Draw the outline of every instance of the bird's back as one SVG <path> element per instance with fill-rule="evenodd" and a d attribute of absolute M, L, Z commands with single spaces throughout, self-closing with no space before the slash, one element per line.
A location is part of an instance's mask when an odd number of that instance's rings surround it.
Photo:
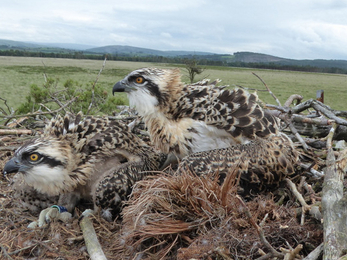
<path fill-rule="evenodd" d="M 295 166 L 299 158 L 298 153 L 289 137 L 281 133 L 278 135 L 271 135 L 268 139 L 257 138 L 249 143 L 236 145 L 225 149 L 217 149 L 209 151 L 196 153 L 190 155 L 184 158 L 180 163 L 178 173 L 185 171 L 190 171 L 198 175 L 207 174 L 219 175 L 222 180 L 226 178 L 229 174 L 234 174 L 235 178 L 239 178 L 241 187 L 246 190 L 253 189 L 257 191 L 272 187 L 278 187 L 279 183 L 286 177 L 293 175 L 295 172 Z"/>
<path fill-rule="evenodd" d="M 216 86 L 214 82 L 210 84 L 207 80 L 190 85 L 185 85 L 167 109 L 162 109 L 164 117 L 159 117 L 147 118 L 147 124 L 155 145 L 167 152 L 174 152 L 182 158 L 190 153 L 228 147 L 232 145 L 246 143 L 253 140 L 257 137 L 265 139 L 274 134 L 278 134 L 278 120 L 264 110 L 259 104 L 258 96 L 254 93 L 249 93 L 245 90 L 241 89 L 235 89 L 231 90 L 227 89 L 223 86 Z"/>

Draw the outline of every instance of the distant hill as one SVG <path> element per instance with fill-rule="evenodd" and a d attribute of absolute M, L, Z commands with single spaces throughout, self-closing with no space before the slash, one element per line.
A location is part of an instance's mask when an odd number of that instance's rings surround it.
<path fill-rule="evenodd" d="M 248 52 L 235 52 L 234 55 L 234 62 L 255 63 L 265 63 L 270 64 L 270 63 L 282 65 L 295 66 L 301 66 L 303 67 L 308 66 L 322 68 L 338 68 L 347 69 L 347 60 L 325 60 L 321 59 L 309 60 L 299 60 L 282 58 L 274 56 L 264 54 Z"/>
<path fill-rule="evenodd" d="M 7 51 L 11 50 L 18 51 L 44 53 L 51 53 L 68 54 L 74 58 L 80 58 L 84 55 L 98 55 L 111 54 L 115 56 L 132 57 L 138 57 L 142 58 L 149 57 L 166 57 L 172 61 L 176 57 L 181 59 L 188 58 L 194 58 L 201 61 L 201 64 L 223 65 L 232 66 L 248 66 L 268 68 L 291 69 L 294 67 L 297 69 L 310 67 L 317 68 L 337 68 L 345 71 L 337 71 L 339 73 L 347 73 L 347 60 L 324 60 L 320 59 L 314 60 L 302 60 L 288 59 L 265 54 L 248 52 L 237 52 L 233 54 L 219 54 L 206 52 L 192 51 L 163 51 L 151 49 L 130 46 L 118 45 L 114 45 L 99 47 L 92 47 L 87 45 L 79 44 L 51 43 L 47 44 L 43 43 L 31 43 L 7 40 L 0 39 L 0 51 Z M 336 70 L 323 70 L 336 73 Z M 56 56 L 60 58 L 65 56 Z"/>
<path fill-rule="evenodd" d="M 288 60 L 287 59 L 274 56 L 265 54 L 248 52 L 237 52 L 235 53 L 234 54 L 234 61 L 240 62 L 251 63 L 263 63 L 280 62 L 286 60 Z"/>
<path fill-rule="evenodd" d="M 199 55 L 197 56 L 206 55 L 213 55 L 213 53 L 206 52 L 184 51 L 162 51 L 151 49 L 136 47 L 120 45 L 109 45 L 111 46 L 107 46 L 87 49 L 85 51 L 87 52 L 103 54 L 107 53 L 112 54 L 122 54 L 135 55 L 146 56 L 150 55 L 157 56 L 162 56 L 166 57 L 192 55 Z"/>
<path fill-rule="evenodd" d="M 28 48 L 37 48 L 41 47 L 40 45 L 32 43 L 21 42 L 17 41 L 7 40 L 0 39 L 0 49 L 7 48 L 13 48 L 17 49 L 19 48 L 23 49 Z"/>
<path fill-rule="evenodd" d="M 83 44 L 79 44 L 63 43 L 39 43 L 39 44 L 47 47 L 64 48 L 62 49 L 76 50 L 83 51 L 90 48 L 95 48 L 95 46 Z"/>

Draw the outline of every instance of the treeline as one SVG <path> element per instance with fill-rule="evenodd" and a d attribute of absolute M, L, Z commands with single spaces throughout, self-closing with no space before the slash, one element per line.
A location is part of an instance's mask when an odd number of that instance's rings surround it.
<path fill-rule="evenodd" d="M 55 52 L 16 50 L 11 49 L 7 50 L 0 50 L 0 56 L 11 56 L 32 57 L 59 58 L 104 60 L 106 56 L 108 60 L 128 61 L 139 62 L 171 63 L 180 64 L 185 64 L 188 59 L 197 59 L 200 66 L 224 66 L 233 67 L 256 68 L 264 69 L 285 70 L 293 71 L 312 72 L 328 73 L 347 74 L 347 69 L 335 67 L 319 67 L 308 65 L 280 64 L 282 63 L 267 63 L 245 62 L 233 61 L 229 58 L 225 58 L 221 55 L 201 55 L 169 56 L 139 55 L 135 54 L 98 54 L 79 51 L 63 52 Z"/>

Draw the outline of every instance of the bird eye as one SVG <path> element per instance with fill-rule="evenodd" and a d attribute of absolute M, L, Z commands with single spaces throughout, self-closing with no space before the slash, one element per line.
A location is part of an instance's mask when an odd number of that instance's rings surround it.
<path fill-rule="evenodd" d="M 34 153 L 30 155 L 29 158 L 32 162 L 35 162 L 39 160 L 40 159 L 40 155 L 36 153 Z"/>
<path fill-rule="evenodd" d="M 135 79 L 136 83 L 141 84 L 144 82 L 144 78 L 140 76 Z"/>

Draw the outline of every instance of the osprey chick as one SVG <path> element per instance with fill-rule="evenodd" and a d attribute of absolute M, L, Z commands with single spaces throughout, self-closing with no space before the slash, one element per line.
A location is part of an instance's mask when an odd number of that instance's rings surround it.
<path fill-rule="evenodd" d="M 89 116 L 83 119 L 80 112 L 77 116 L 67 115 L 63 118 L 59 116 L 52 119 L 46 127 L 42 136 L 31 140 L 20 147 L 15 153 L 13 158 L 7 162 L 4 168 L 4 173 L 17 172 L 22 176 L 16 180 L 24 182 L 17 185 L 21 194 L 26 195 L 22 199 L 28 204 L 34 204 L 39 200 L 36 196 L 53 197 L 58 196 L 60 201 L 56 202 L 71 212 L 81 199 L 92 200 L 96 206 L 102 208 L 106 217 L 110 218 L 119 211 L 121 202 L 127 198 L 134 183 L 143 178 L 147 171 L 158 170 L 166 158 L 163 154 L 157 152 L 146 144 L 138 137 L 130 132 L 127 126 L 116 121 L 110 121 L 106 118 L 97 118 Z"/>
<path fill-rule="evenodd" d="M 256 94 L 251 94 L 241 89 L 228 90 L 223 86 L 216 86 L 217 81 L 213 82 L 206 80 L 187 85 L 181 82 L 179 69 L 144 68 L 133 71 L 122 80 L 114 85 L 113 92 L 126 92 L 131 106 L 136 108 L 140 116 L 142 116 L 150 134 L 153 144 L 164 153 L 173 153 L 180 158 L 192 153 L 214 149 L 229 147 L 236 144 L 246 143 L 258 137 L 265 138 L 278 133 L 277 120 L 264 111 L 258 104 L 258 98 Z"/>

